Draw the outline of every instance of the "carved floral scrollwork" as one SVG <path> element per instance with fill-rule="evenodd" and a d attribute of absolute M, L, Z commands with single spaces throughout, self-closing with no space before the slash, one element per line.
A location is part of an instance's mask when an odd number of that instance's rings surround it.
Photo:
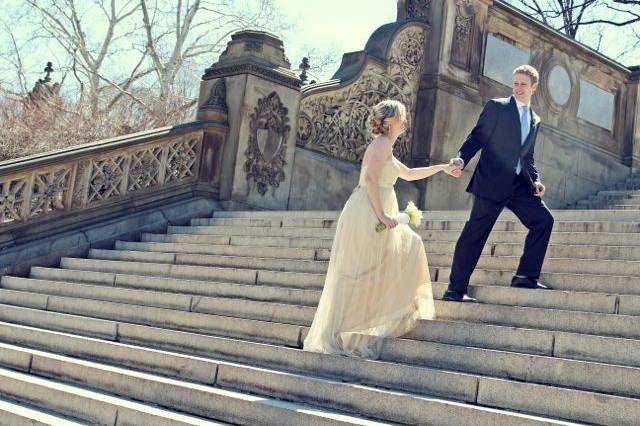
<path fill-rule="evenodd" d="M 274 192 L 285 178 L 284 167 L 286 163 L 286 158 L 287 141 L 290 130 L 288 110 L 283 104 L 275 91 L 258 101 L 258 103 L 250 117 L 250 135 L 245 155 L 247 159 L 244 165 L 247 180 L 253 180 L 259 193 L 264 196 L 270 186 Z"/>
<path fill-rule="evenodd" d="M 329 92 L 312 94 L 302 100 L 299 114 L 296 145 L 319 151 L 337 158 L 352 162 L 360 162 L 370 138 L 370 131 L 367 122 L 372 106 L 385 99 L 395 99 L 404 103 L 407 108 L 407 130 L 394 145 L 394 155 L 404 161 L 408 160 L 411 148 L 413 115 L 415 111 L 419 81 L 422 69 L 426 31 L 422 26 L 407 26 L 396 37 L 392 45 L 385 68 L 370 63 L 355 82 L 345 87 Z"/>

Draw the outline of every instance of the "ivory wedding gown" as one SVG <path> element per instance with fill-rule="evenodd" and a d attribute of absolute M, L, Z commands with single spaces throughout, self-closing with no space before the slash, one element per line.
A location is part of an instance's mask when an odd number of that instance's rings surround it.
<path fill-rule="evenodd" d="M 338 220 L 324 287 L 312 325 L 304 342 L 304 350 L 323 353 L 352 355 L 375 359 L 379 357 L 384 337 L 400 336 L 411 330 L 419 319 L 432 319 L 435 315 L 433 296 L 425 251 L 422 239 L 408 225 L 400 224 L 395 228 L 376 233 L 375 228 L 378 221 L 368 198 L 364 179 L 366 167 L 362 166 L 358 187 L 346 202 Z M 398 205 L 394 185 L 399 175 L 399 167 L 395 158 L 391 155 L 381 170 L 378 181 L 381 204 L 384 212 L 391 216 L 398 215 Z"/>

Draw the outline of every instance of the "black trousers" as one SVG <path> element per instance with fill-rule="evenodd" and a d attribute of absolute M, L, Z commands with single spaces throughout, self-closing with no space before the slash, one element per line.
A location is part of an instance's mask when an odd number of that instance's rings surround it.
<path fill-rule="evenodd" d="M 514 182 L 515 187 L 513 195 L 506 200 L 498 202 L 480 197 L 475 197 L 469 219 L 466 223 L 458 240 L 455 249 L 449 283 L 449 289 L 462 293 L 466 293 L 471 275 L 476 266 L 490 233 L 502 210 L 506 207 L 512 211 L 529 231 L 525 241 L 524 250 L 516 274 L 537 279 L 539 277 L 553 227 L 554 219 L 542 199 L 533 195 L 531 188 L 522 176 L 517 176 Z"/>

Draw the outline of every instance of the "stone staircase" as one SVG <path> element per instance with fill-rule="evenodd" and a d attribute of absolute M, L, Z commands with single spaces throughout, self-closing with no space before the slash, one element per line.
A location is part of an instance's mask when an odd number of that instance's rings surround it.
<path fill-rule="evenodd" d="M 632 211 L 556 211 L 556 224 L 542 279 L 555 287 L 551 292 L 508 288 L 524 239 L 524 228 L 507 215 L 498 221 L 474 277 L 471 292 L 482 304 L 459 304 L 436 300 L 438 319 L 422 322 L 408 337 L 387 339 L 380 361 L 306 353 L 300 349 L 321 293 L 337 212 L 215 212 L 212 218 L 194 218 L 189 226 L 169 226 L 166 234 L 141 234 L 141 241 L 117 241 L 112 250 L 91 249 L 87 258 L 62 258 L 58 268 L 32 267 L 29 277 L 2 276 L 0 297 L 0 424 L 86 424 L 193 425 L 248 424 L 281 425 L 389 424 L 476 425 L 639 424 L 640 401 L 640 215 Z M 421 234 L 425 240 L 436 297 L 444 293 L 454 246 L 467 212 L 429 212 Z"/>
<path fill-rule="evenodd" d="M 635 172 L 628 178 L 608 188 L 577 202 L 575 207 L 579 209 L 606 209 L 629 210 L 640 210 L 640 172 Z"/>

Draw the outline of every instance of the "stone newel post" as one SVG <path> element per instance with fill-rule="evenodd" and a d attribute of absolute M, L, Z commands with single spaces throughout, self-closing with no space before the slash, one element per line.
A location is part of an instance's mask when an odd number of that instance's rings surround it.
<path fill-rule="evenodd" d="M 219 121 L 225 118 L 228 122 L 228 132 L 218 158 L 212 161 L 212 168 L 216 171 L 212 177 L 219 188 L 219 199 L 234 205 L 273 209 L 286 209 L 291 181 L 296 132 L 296 124 L 300 95 L 300 81 L 290 69 L 290 64 L 285 54 L 282 41 L 273 35 L 258 31 L 243 31 L 232 35 L 232 40 L 221 56 L 219 61 L 206 70 L 201 82 L 198 119 Z"/>

